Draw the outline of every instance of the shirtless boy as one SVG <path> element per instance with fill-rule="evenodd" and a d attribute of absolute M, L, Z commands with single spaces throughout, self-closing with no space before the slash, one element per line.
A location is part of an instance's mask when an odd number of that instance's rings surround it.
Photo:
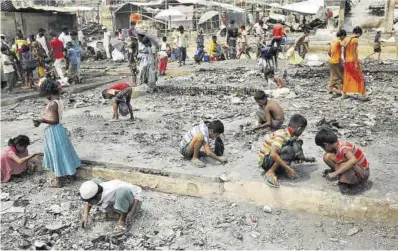
<path fill-rule="evenodd" d="M 258 122 L 258 126 L 254 130 L 265 128 L 269 128 L 273 130 L 281 129 L 285 119 L 283 110 L 281 106 L 276 101 L 272 100 L 268 100 L 268 96 L 262 91 L 256 91 L 254 98 L 256 102 L 259 105 L 259 109 L 256 113 L 256 117 Z"/>
<path fill-rule="evenodd" d="M 122 106 L 122 110 L 123 108 L 124 110 L 126 105 L 130 115 L 130 120 L 134 120 L 134 118 L 132 108 L 130 101 L 131 101 L 132 89 L 130 85 L 126 83 L 120 82 L 118 83 L 113 84 L 106 89 L 102 91 L 102 95 L 104 99 L 111 99 L 112 106 L 113 112 L 113 116 L 111 121 L 115 122 L 119 121 L 119 117 L 118 108 L 119 110 L 121 105 Z"/>

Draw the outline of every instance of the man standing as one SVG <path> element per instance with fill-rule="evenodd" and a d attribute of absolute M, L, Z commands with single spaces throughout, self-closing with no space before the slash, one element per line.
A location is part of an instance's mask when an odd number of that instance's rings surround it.
<path fill-rule="evenodd" d="M 45 52 L 47 56 L 49 55 L 48 42 L 45 35 L 45 30 L 42 28 L 41 27 L 38 31 L 38 33 L 36 37 L 36 41 L 40 43 Z"/>
<path fill-rule="evenodd" d="M 128 35 L 131 41 L 131 46 L 130 48 L 131 52 L 129 58 L 129 66 L 131 71 L 132 77 L 132 84 L 135 85 L 137 84 L 137 72 L 138 74 L 137 67 L 137 60 L 136 60 L 138 53 L 138 33 L 135 27 L 137 22 L 133 21 L 129 24 L 131 24 L 131 26 L 128 32 Z"/>
<path fill-rule="evenodd" d="M 263 28 L 264 24 L 264 23 L 261 19 L 256 27 L 255 32 L 258 37 L 257 47 L 256 58 L 259 58 L 261 54 L 262 43 L 264 38 L 265 33 Z"/>
<path fill-rule="evenodd" d="M 231 19 L 230 24 L 227 29 L 227 34 L 226 38 L 230 53 L 230 59 L 236 59 L 237 52 L 236 47 L 237 40 L 238 34 L 238 29 L 239 28 L 235 27 L 235 21 Z"/>
<path fill-rule="evenodd" d="M 58 76 L 61 80 L 61 82 L 64 82 L 65 78 L 62 69 L 62 59 L 64 58 L 63 49 L 64 46 L 62 41 L 59 39 L 57 37 L 55 33 L 51 33 L 50 35 L 52 38 L 50 45 L 51 50 L 50 54 L 54 61 L 54 66 L 56 70 Z"/>
<path fill-rule="evenodd" d="M 67 27 L 63 28 L 62 32 L 59 36 L 59 40 L 61 40 L 63 44 L 64 47 L 66 47 L 66 44 L 72 40 Z"/>
<path fill-rule="evenodd" d="M 110 59 L 111 57 L 109 45 L 110 45 L 110 36 L 111 36 L 109 32 L 108 32 L 106 27 L 103 27 L 102 29 L 104 33 L 103 45 L 105 49 L 107 58 Z"/>
<path fill-rule="evenodd" d="M 281 51 L 281 47 L 280 47 L 282 42 L 282 38 L 285 33 L 284 32 L 282 24 L 278 23 L 273 27 L 272 35 L 273 33 L 273 39 L 271 43 L 271 44 L 273 47 L 276 42 L 278 50 Z"/>
<path fill-rule="evenodd" d="M 183 26 L 179 26 L 177 34 L 177 45 L 180 53 L 179 60 L 179 65 L 180 67 L 183 63 L 185 66 L 186 56 L 186 50 L 188 43 L 188 37 L 186 33 L 184 33 L 184 28 Z"/>

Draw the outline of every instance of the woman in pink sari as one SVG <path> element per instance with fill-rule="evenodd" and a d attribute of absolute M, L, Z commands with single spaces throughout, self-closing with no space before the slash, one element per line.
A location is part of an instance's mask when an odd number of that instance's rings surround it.
<path fill-rule="evenodd" d="M 29 160 L 41 153 L 37 153 L 32 155 L 28 155 L 28 151 L 27 148 L 29 144 L 30 146 L 30 141 L 28 137 L 24 135 L 20 135 L 15 138 L 9 139 L 8 146 L 4 150 L 1 156 L 1 182 L 8 182 L 11 178 L 12 175 L 22 174 L 21 173 L 27 170 L 27 165 Z"/>

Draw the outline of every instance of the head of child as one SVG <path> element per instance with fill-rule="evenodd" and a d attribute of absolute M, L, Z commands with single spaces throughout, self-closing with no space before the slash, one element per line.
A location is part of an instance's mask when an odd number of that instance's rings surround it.
<path fill-rule="evenodd" d="M 22 153 L 26 151 L 28 146 L 30 145 L 30 141 L 29 137 L 28 137 L 24 135 L 20 135 L 14 138 L 9 139 L 8 144 L 8 146 L 13 147 L 15 148 L 18 153 Z"/>
<path fill-rule="evenodd" d="M 224 127 L 223 123 L 219 120 L 214 120 L 208 124 L 209 136 L 214 139 L 218 137 L 219 136 L 224 133 Z"/>
<path fill-rule="evenodd" d="M 40 86 L 40 96 L 45 97 L 49 100 L 53 100 L 55 98 L 59 97 L 59 96 L 61 93 L 60 88 L 57 82 L 55 81 L 48 81 L 50 80 L 46 81 Z"/>
<path fill-rule="evenodd" d="M 353 33 L 354 36 L 359 38 L 363 33 L 363 31 L 361 27 L 358 26 L 354 28 L 352 33 Z"/>
<path fill-rule="evenodd" d="M 102 95 L 104 99 L 111 99 L 115 96 L 111 94 L 109 94 L 107 89 L 105 89 L 102 91 Z"/>
<path fill-rule="evenodd" d="M 265 76 L 267 80 L 269 79 L 273 79 L 275 75 L 274 73 L 274 69 L 270 68 L 271 69 L 267 69 L 265 72 Z"/>
<path fill-rule="evenodd" d="M 336 153 L 337 146 L 338 142 L 338 138 L 336 134 L 335 134 L 333 130 L 325 128 L 323 128 L 317 133 L 315 137 L 315 141 L 316 145 L 320 146 L 325 152 L 330 153 Z"/>
<path fill-rule="evenodd" d="M 2 46 L 1 49 L 1 53 L 4 54 L 8 55 L 9 51 L 7 47 L 6 46 Z"/>
<path fill-rule="evenodd" d="M 99 185 L 92 181 L 85 181 L 81 186 L 79 190 L 81 199 L 86 202 L 90 205 L 94 205 L 98 204 L 101 199 L 102 194 L 103 190 L 102 186 Z"/>
<path fill-rule="evenodd" d="M 69 49 L 73 47 L 73 45 L 71 41 L 70 41 L 66 43 L 66 48 Z"/>
<path fill-rule="evenodd" d="M 165 36 L 163 36 L 162 40 L 163 42 L 167 42 L 167 37 Z"/>
<path fill-rule="evenodd" d="M 291 118 L 288 124 L 288 126 L 292 131 L 294 135 L 295 136 L 299 137 L 304 131 L 307 125 L 307 121 L 305 117 L 299 114 L 294 114 Z"/>
<path fill-rule="evenodd" d="M 340 40 L 343 40 L 347 35 L 346 30 L 342 29 L 338 31 L 336 35 Z"/>
<path fill-rule="evenodd" d="M 257 104 L 262 107 L 266 106 L 268 101 L 268 97 L 266 93 L 263 91 L 257 91 L 254 96 L 254 99 Z"/>
<path fill-rule="evenodd" d="M 245 26 L 243 25 L 239 28 L 243 31 L 245 30 Z"/>
<path fill-rule="evenodd" d="M 212 40 L 215 44 L 217 41 L 217 36 L 212 36 Z"/>

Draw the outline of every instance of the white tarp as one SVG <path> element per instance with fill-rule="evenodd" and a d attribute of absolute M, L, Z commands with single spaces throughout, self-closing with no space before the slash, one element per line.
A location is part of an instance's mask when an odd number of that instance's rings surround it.
<path fill-rule="evenodd" d="M 290 4 L 280 7 L 282 9 L 289 11 L 295 12 L 306 15 L 313 15 L 317 14 L 320 8 L 324 7 L 324 0 L 311 0 L 307 1 L 297 3 L 291 4 Z"/>
<path fill-rule="evenodd" d="M 186 19 L 186 15 L 179 11 L 180 10 L 174 9 L 167 9 L 158 13 L 155 17 L 156 19 L 165 20 L 182 20 Z"/>

